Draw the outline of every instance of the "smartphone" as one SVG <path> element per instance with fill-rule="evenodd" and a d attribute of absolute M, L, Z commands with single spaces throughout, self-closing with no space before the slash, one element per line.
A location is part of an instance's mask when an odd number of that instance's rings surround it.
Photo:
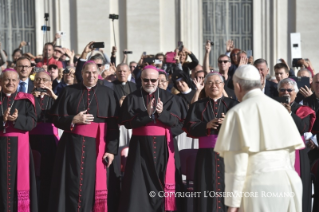
<path fill-rule="evenodd" d="M 36 88 L 35 91 L 43 92 L 47 92 L 47 89 L 41 88 Z"/>
<path fill-rule="evenodd" d="M 134 52 L 130 51 L 124 51 L 124 54 L 132 54 Z"/>
<path fill-rule="evenodd" d="M 144 56 L 146 56 L 146 52 L 144 50 L 143 55 Z"/>
<path fill-rule="evenodd" d="M 96 42 L 92 44 L 91 47 L 92 48 L 104 48 L 105 46 L 104 47 L 104 42 Z"/>
<path fill-rule="evenodd" d="M 32 43 L 28 41 L 27 43 L 26 41 L 26 46 L 30 46 L 31 44 Z"/>
<path fill-rule="evenodd" d="M 105 165 L 108 166 L 109 160 L 108 162 L 108 157 L 107 157 L 105 158 L 104 159 Z"/>
<path fill-rule="evenodd" d="M 143 61 L 143 63 L 154 64 L 155 63 L 155 59 L 153 58 L 144 58 Z"/>
<path fill-rule="evenodd" d="M 183 43 L 184 42 L 180 41 L 179 40 L 178 45 L 179 52 L 181 52 L 183 49 L 184 48 Z"/>
<path fill-rule="evenodd" d="M 105 64 L 105 65 L 104 69 L 107 70 L 109 70 L 110 66 L 109 64 Z"/>
<path fill-rule="evenodd" d="M 246 51 L 247 57 L 248 58 L 252 56 L 252 50 L 248 50 Z"/>
<path fill-rule="evenodd" d="M 274 99 L 281 103 L 285 103 L 289 104 L 290 102 L 290 97 L 288 96 L 283 96 L 281 97 L 275 97 Z"/>

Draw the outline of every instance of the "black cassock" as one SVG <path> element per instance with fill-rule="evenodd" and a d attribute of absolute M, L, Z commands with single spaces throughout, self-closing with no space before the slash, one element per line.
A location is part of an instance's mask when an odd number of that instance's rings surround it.
<path fill-rule="evenodd" d="M 14 93 L 9 97 L 2 93 L 1 105 L 2 109 L 0 117 L 1 122 L 0 129 L 0 204 L 0 211 L 12 211 L 14 212 L 18 210 L 18 204 L 30 209 L 27 211 L 37 212 L 38 210 L 37 200 L 36 183 L 34 172 L 34 166 L 33 159 L 27 136 L 27 138 L 23 138 L 19 136 L 11 136 L 8 134 L 17 132 L 21 134 L 31 130 L 36 126 L 37 117 L 34 105 L 35 100 L 31 94 L 17 93 L 19 94 Z M 25 172 L 19 172 L 18 161 L 21 165 L 23 161 L 22 154 L 18 154 L 19 145 L 24 145 L 22 151 L 29 148 L 30 154 L 25 156 L 29 158 L 29 164 L 23 164 L 29 167 L 29 179 L 31 180 L 24 181 L 27 177 Z M 18 112 L 18 117 L 14 123 L 7 121 L 6 126 L 6 133 L 3 133 L 4 128 L 2 124 L 3 122 L 3 112 L 10 106 L 11 108 L 11 116 L 17 108 Z M 30 190 L 19 190 L 18 181 L 24 184 L 30 183 Z M 30 208 L 25 204 L 29 199 L 30 201 Z M 14 97 L 15 100 L 13 104 Z"/>
<path fill-rule="evenodd" d="M 190 93 L 185 94 L 181 93 L 179 93 L 176 95 L 184 99 L 187 103 L 187 104 L 191 104 L 191 101 L 196 92 L 195 88 L 194 90 L 193 88 Z"/>
<path fill-rule="evenodd" d="M 184 123 L 184 129 L 190 137 L 199 138 L 199 149 L 196 158 L 194 178 L 194 192 L 201 192 L 200 196 L 194 197 L 194 211 L 199 212 L 217 211 L 222 212 L 227 210 L 224 204 L 224 199 L 220 197 L 209 197 L 209 193 L 204 192 L 222 192 L 225 190 L 224 173 L 224 164 L 223 160 L 214 150 L 214 148 L 208 148 L 202 145 L 201 137 L 206 137 L 212 135 L 218 135 L 220 125 L 216 130 L 212 129 L 206 129 L 206 124 L 215 118 L 215 117 L 220 118 L 222 113 L 226 114 L 226 112 L 238 103 L 235 99 L 223 97 L 215 101 L 209 98 L 202 99 L 196 102 L 191 105 L 186 119 Z"/>
<path fill-rule="evenodd" d="M 97 157 L 98 154 L 106 152 L 114 154 L 118 154 L 118 142 L 119 132 L 117 123 L 118 109 L 118 100 L 111 89 L 98 83 L 95 87 L 88 89 L 82 84 L 78 84 L 66 87 L 55 102 L 50 112 L 54 116 L 54 123 L 56 127 L 64 130 L 63 134 L 58 144 L 52 180 L 49 207 L 49 211 L 56 212 L 83 212 L 92 211 L 99 202 L 94 200 L 98 197 L 95 190 L 97 182 L 96 177 L 98 177 L 96 164 L 102 161 L 102 157 Z M 106 143 L 105 151 L 97 153 L 100 145 L 96 145 L 98 135 L 92 137 L 81 135 L 80 132 L 75 133 L 77 129 L 85 128 L 90 129 L 90 125 L 76 125 L 71 130 L 71 125 L 73 117 L 86 109 L 88 114 L 94 115 L 94 123 L 100 126 L 103 123 L 107 124 L 106 135 L 104 139 Z M 120 185 L 116 176 L 120 172 L 115 170 L 114 160 L 107 172 L 108 189 L 107 202 L 108 211 L 116 211 L 117 199 L 119 195 L 119 188 L 114 187 Z M 96 132 L 101 133 L 99 132 L 106 129 L 100 129 Z"/>
<path fill-rule="evenodd" d="M 38 122 L 36 127 L 31 131 L 29 136 L 31 149 L 35 151 L 41 155 L 40 160 L 40 173 L 38 187 L 39 195 L 38 193 L 39 199 L 38 203 L 39 205 L 39 211 L 48 211 L 48 206 L 53 169 L 58 139 L 58 130 L 53 124 L 53 116 L 49 115 L 49 111 L 54 103 L 55 100 L 47 95 L 45 95 L 42 97 L 40 96 L 36 98 L 38 118 Z"/>
<path fill-rule="evenodd" d="M 158 192 L 164 192 L 166 173 L 166 169 L 168 162 L 169 153 L 166 136 L 164 135 L 156 135 L 156 132 L 149 132 L 154 134 L 153 136 L 141 135 L 136 135 L 137 130 L 142 129 L 146 126 L 152 125 L 163 126 L 170 128 L 178 125 L 180 118 L 180 109 L 174 96 L 168 92 L 158 88 L 154 93 L 150 94 L 146 93 L 143 89 L 138 89 L 126 97 L 121 108 L 120 119 L 120 123 L 129 129 L 133 129 L 133 131 L 129 146 L 129 154 L 127 160 L 123 182 L 119 210 L 121 212 L 163 212 L 165 209 L 165 199 L 158 196 Z M 163 111 L 159 116 L 155 112 L 156 125 L 153 120 L 148 114 L 146 108 L 151 99 L 155 98 L 154 106 L 155 108 L 158 96 L 163 103 Z M 179 159 L 175 154 L 175 183 L 176 191 L 180 191 L 184 188 L 181 179 Z M 183 211 L 181 208 L 181 199 L 177 197 L 176 202 L 177 211 Z M 175 152 L 179 151 L 175 141 L 174 146 Z M 154 197 L 150 197 L 150 192 L 154 192 Z"/>
<path fill-rule="evenodd" d="M 309 212 L 311 211 L 312 189 L 311 174 L 310 167 L 310 163 L 308 155 L 308 153 L 310 149 L 307 146 L 306 148 L 301 150 L 296 150 L 299 151 L 300 169 L 300 175 L 302 182 L 303 186 L 302 205 L 302 211 L 305 212 Z M 295 102 L 291 105 L 291 111 L 292 111 L 291 115 L 298 129 L 301 136 L 306 132 L 308 132 L 312 130 L 308 128 L 312 128 L 311 119 L 316 117 L 315 116 L 315 112 L 313 110 L 313 116 L 306 112 L 312 109 L 308 108 L 310 107 L 303 106 Z M 305 115 L 300 115 L 303 114 Z"/>

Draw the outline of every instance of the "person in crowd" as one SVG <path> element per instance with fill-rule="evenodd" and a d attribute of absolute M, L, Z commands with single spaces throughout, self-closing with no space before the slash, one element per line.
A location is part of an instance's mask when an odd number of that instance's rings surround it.
<path fill-rule="evenodd" d="M 214 151 L 215 151 L 224 159 L 225 171 L 225 192 L 232 192 L 240 195 L 228 195 L 224 198 L 229 212 L 248 211 L 301 211 L 302 199 L 302 185 L 301 180 L 294 168 L 295 156 L 295 150 L 301 149 L 305 147 L 297 128 L 291 116 L 281 104 L 265 96 L 260 89 L 261 85 L 260 75 L 255 67 L 251 65 L 242 65 L 234 72 L 233 79 L 235 93 L 240 103 L 228 111 L 219 132 Z M 263 194 L 268 192 L 277 194 L 281 197 L 276 196 L 266 197 Z M 290 192 L 291 195 L 283 195 Z"/>
<path fill-rule="evenodd" d="M 295 123 L 302 138 L 305 132 L 311 132 L 314 123 L 316 118 L 316 114 L 310 107 L 301 105 L 294 101 L 299 90 L 298 89 L 297 83 L 293 80 L 289 78 L 285 78 L 278 83 L 278 87 L 279 97 L 286 96 L 290 99 L 290 103 L 282 103 L 292 117 Z M 312 191 L 311 180 L 310 164 L 308 154 L 307 154 L 310 149 L 306 148 L 301 150 L 296 150 L 295 165 L 295 169 L 301 178 L 303 187 L 302 194 L 302 212 L 310 212 L 311 210 Z"/>
<path fill-rule="evenodd" d="M 313 93 L 311 96 L 307 97 L 303 100 L 303 105 L 308 106 L 313 110 L 315 111 L 316 115 L 316 119 L 311 132 L 312 134 L 311 138 L 309 139 L 308 140 L 307 146 L 311 148 L 311 152 L 310 150 L 308 154 L 310 160 L 310 164 L 312 164 L 315 160 L 319 159 L 319 151 L 318 142 L 317 140 L 319 136 L 319 118 L 318 120 L 319 114 L 319 100 L 318 102 L 319 96 L 319 74 L 315 74 L 313 78 L 312 83 L 312 87 Z"/>
<path fill-rule="evenodd" d="M 57 97 L 52 90 L 52 84 L 51 77 L 48 72 L 42 71 L 36 73 L 35 78 L 35 89 L 32 93 L 36 99 L 38 117 L 37 126 L 31 131 L 29 136 L 31 149 L 39 152 L 41 156 L 40 175 L 40 185 L 38 189 L 39 193 L 38 195 L 39 199 L 39 211 L 47 211 L 48 207 L 50 190 L 51 186 L 52 175 L 57 144 L 59 139 L 58 133 L 58 129 L 53 125 L 53 121 L 52 116 L 50 116 L 49 112 Z"/>
<path fill-rule="evenodd" d="M 118 101 L 113 91 L 109 88 L 98 83 L 98 67 L 93 61 L 89 61 L 83 65 L 82 76 L 83 82 L 66 87 L 52 107 L 50 113 L 54 116 L 53 121 L 55 126 L 65 131 L 64 132 L 58 144 L 55 163 L 53 172 L 49 206 L 49 212 L 57 211 L 61 212 L 76 211 L 84 212 L 89 211 L 115 211 L 112 207 L 114 200 L 109 201 L 112 197 L 112 193 L 108 192 L 107 185 L 107 171 L 106 167 L 110 167 L 114 158 L 114 155 L 118 153 L 118 138 L 119 134 L 117 122 L 118 112 Z"/>
<path fill-rule="evenodd" d="M 132 92 L 134 92 L 136 89 L 136 84 L 132 82 L 128 81 L 128 77 L 130 73 L 130 70 L 128 65 L 126 64 L 119 64 L 116 69 L 116 80 L 113 81 L 113 89 L 116 95 L 119 100 L 120 106 L 121 106 L 126 96 Z"/>
<path fill-rule="evenodd" d="M 278 63 L 274 66 L 275 76 L 278 82 L 280 82 L 280 81 L 289 77 L 289 71 L 287 66 L 283 63 Z"/>
<path fill-rule="evenodd" d="M 75 74 L 77 81 L 77 82 L 81 83 L 83 79 L 82 80 L 82 76 L 81 71 L 83 66 L 87 61 L 87 57 L 90 52 L 93 52 L 92 44 L 95 42 L 93 41 L 89 43 L 88 43 L 84 49 L 78 61 L 76 68 Z M 113 84 L 110 82 L 106 80 L 103 80 L 102 76 L 101 78 L 101 74 L 104 70 L 105 61 L 104 57 L 100 54 L 95 54 L 97 55 L 92 56 L 89 61 L 94 61 L 99 68 L 99 83 L 112 89 L 113 89 Z M 113 47 L 112 54 L 113 58 L 115 56 L 115 52 L 113 56 L 113 53 L 115 51 Z"/>
<path fill-rule="evenodd" d="M 59 96 L 59 95 L 66 86 L 72 85 L 76 83 L 75 75 L 75 71 L 73 67 L 67 67 L 63 72 L 63 77 L 60 83 L 58 83 L 54 90 L 53 90 L 55 94 Z"/>
<path fill-rule="evenodd" d="M 46 67 L 52 64 L 58 65 L 56 66 L 59 68 L 63 68 L 61 61 L 57 61 L 53 56 L 54 56 L 54 45 L 51 43 L 46 43 L 43 50 L 43 59 L 42 61 L 37 63 L 36 66 L 37 67 Z"/>
<path fill-rule="evenodd" d="M 229 56 L 231 60 L 231 66 L 230 66 L 228 74 L 231 76 L 233 75 L 235 71 L 238 67 L 239 63 L 238 56 L 238 52 L 242 51 L 241 50 L 236 48 L 233 48 L 231 51 Z"/>
<path fill-rule="evenodd" d="M 190 70 L 194 69 L 199 63 L 199 62 L 194 54 L 189 50 L 185 47 L 183 47 L 182 51 L 178 52 L 179 59 L 179 63 L 181 63 L 183 72 L 187 75 L 186 76 L 190 77 Z M 192 62 L 188 62 L 187 60 L 189 55 L 189 58 L 190 57 Z"/>
<path fill-rule="evenodd" d="M 267 75 L 269 74 L 269 70 L 267 61 L 263 59 L 257 59 L 256 61 L 255 59 L 254 65 L 258 70 L 260 74 L 261 80 L 261 86 L 263 93 L 272 98 L 278 96 L 277 86 L 278 85 L 266 79 Z"/>
<path fill-rule="evenodd" d="M 227 55 L 221 54 L 223 55 L 219 55 L 218 60 L 219 73 L 223 76 L 224 80 L 225 87 L 224 88 L 224 96 L 227 97 L 235 99 L 236 98 L 233 89 L 234 89 L 233 86 L 232 77 L 229 73 L 230 65 L 231 67 L 230 59 Z"/>
<path fill-rule="evenodd" d="M 52 90 L 55 91 L 57 86 L 58 86 L 59 83 L 61 83 L 63 75 L 63 69 L 62 71 L 58 69 L 58 67 L 54 64 L 52 64 L 48 66 L 47 72 L 50 74 L 52 83 Z"/>
<path fill-rule="evenodd" d="M 176 95 L 182 96 L 181 97 L 188 103 L 186 104 L 191 104 L 192 99 L 194 95 L 196 92 L 196 90 L 191 88 L 189 85 L 191 84 L 191 82 L 189 78 L 186 73 L 179 71 L 181 72 L 176 72 L 172 75 L 172 79 L 174 86 L 180 93 Z"/>
<path fill-rule="evenodd" d="M 21 57 L 22 57 L 23 53 L 21 49 L 19 48 L 17 49 L 15 49 L 12 54 L 12 57 L 13 61 L 11 62 L 16 63 L 17 60 Z"/>
<path fill-rule="evenodd" d="M 1 191 L 0 200 L 0 211 L 31 211 L 37 212 L 38 208 L 35 175 L 33 159 L 31 154 L 29 142 L 29 136 L 28 132 L 36 126 L 37 118 L 35 100 L 31 94 L 20 92 L 18 92 L 19 74 L 13 69 L 5 69 L 0 76 L 0 84 L 2 89 L 0 94 L 1 108 L 1 113 L 0 118 L 3 124 L 0 127 L 0 193 Z"/>
<path fill-rule="evenodd" d="M 126 165 L 122 188 L 119 212 L 133 211 L 147 212 L 152 211 L 186 211 L 181 209 L 180 198 L 173 196 L 163 198 L 156 196 L 150 199 L 149 194 L 152 190 L 156 193 L 160 192 L 176 192 L 181 191 L 182 187 L 181 174 L 176 167 L 178 167 L 175 162 L 174 152 L 178 151 L 170 134 L 169 129 L 177 125 L 180 119 L 180 113 L 178 105 L 173 95 L 159 88 L 158 83 L 159 74 L 157 68 L 153 66 L 146 66 L 143 71 L 141 76 L 142 82 L 142 88 L 135 91 L 126 97 L 121 108 L 119 123 L 129 129 L 133 129 L 133 134 L 129 146 L 129 152 Z"/>
<path fill-rule="evenodd" d="M 19 80 L 18 88 L 18 92 L 29 93 L 29 94 L 33 91 L 34 85 L 30 78 L 29 77 L 32 69 L 31 65 L 31 61 L 27 58 L 25 57 L 21 57 L 16 61 L 16 65 L 15 70 L 18 72 L 20 81 Z"/>
<path fill-rule="evenodd" d="M 300 77 L 308 77 L 309 79 L 309 83 L 310 87 L 309 88 L 306 84 L 304 87 L 300 87 L 298 94 L 297 92 L 296 102 L 300 103 L 306 98 L 312 95 L 313 93 L 312 89 L 311 91 L 312 81 L 313 80 L 312 77 L 311 73 L 308 69 L 304 68 L 302 68 L 298 71 L 297 76 Z"/>
<path fill-rule="evenodd" d="M 63 54 L 64 56 L 66 52 L 65 52 L 63 48 L 59 46 L 55 46 L 54 49 L 53 58 L 57 61 L 59 61 L 60 58 L 62 58 Z"/>
<path fill-rule="evenodd" d="M 207 75 L 204 81 L 206 97 L 191 105 L 184 123 L 184 129 L 188 136 L 195 138 L 199 138 L 199 148 L 196 159 L 194 178 L 194 192 L 200 192 L 203 194 L 207 191 L 224 192 L 225 188 L 224 179 L 224 164 L 223 160 L 214 150 L 215 143 L 217 139 L 220 126 L 223 122 L 225 115 L 231 108 L 237 104 L 236 100 L 223 96 L 224 84 L 224 78 L 217 72 L 212 72 Z M 223 197 L 218 197 L 208 198 L 203 195 L 194 199 L 194 211 L 202 212 L 215 211 L 227 211 Z"/>
<path fill-rule="evenodd" d="M 3 70 L 6 68 L 7 56 L 5 52 L 2 48 L 2 45 L 0 41 L 0 70 L 1 72 L 3 67 L 4 68 Z"/>

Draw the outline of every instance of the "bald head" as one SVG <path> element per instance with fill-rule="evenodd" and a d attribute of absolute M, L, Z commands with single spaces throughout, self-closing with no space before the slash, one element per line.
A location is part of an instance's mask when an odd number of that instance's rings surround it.
<path fill-rule="evenodd" d="M 150 93 L 154 92 L 157 88 L 158 84 L 158 80 L 159 74 L 157 70 L 152 68 L 147 68 L 143 70 L 141 76 L 142 86 L 145 91 L 149 93 Z"/>

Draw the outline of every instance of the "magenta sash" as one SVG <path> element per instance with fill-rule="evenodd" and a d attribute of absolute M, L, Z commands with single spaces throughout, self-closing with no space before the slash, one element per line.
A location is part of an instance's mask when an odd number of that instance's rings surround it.
<path fill-rule="evenodd" d="M 6 134 L 1 131 L 0 132 L 0 136 L 3 137 L 18 137 L 17 161 L 17 188 L 18 212 L 30 212 L 30 163 L 29 165 L 30 159 L 30 155 L 29 136 L 29 132 L 27 132 L 16 129 L 13 128 L 10 124 L 6 129 Z M 11 150 L 7 150 L 8 152 Z"/>
<path fill-rule="evenodd" d="M 217 140 L 218 135 L 211 135 L 207 136 L 199 137 L 199 148 L 214 148 Z"/>
<path fill-rule="evenodd" d="M 30 130 L 30 135 L 54 135 L 55 137 L 55 141 L 57 145 L 59 140 L 58 129 L 53 125 L 55 124 L 50 123 L 38 122 L 36 127 L 31 131 Z"/>
<path fill-rule="evenodd" d="M 103 161 L 103 155 L 104 157 L 106 143 L 105 138 L 105 133 L 107 125 L 104 123 L 96 123 L 92 122 L 88 125 L 76 125 L 71 133 L 72 133 L 88 137 L 96 138 L 96 149 L 97 153 L 96 168 L 96 176 L 95 195 L 94 212 L 107 212 L 107 169 Z"/>
<path fill-rule="evenodd" d="M 170 129 L 165 126 L 161 122 L 157 121 L 156 125 L 153 122 L 143 127 L 141 127 L 133 129 L 133 133 L 131 134 L 138 136 L 161 136 L 165 135 L 166 137 L 168 149 L 169 156 L 168 158 L 165 179 L 165 184 L 164 191 L 166 195 L 165 196 L 165 210 L 168 211 L 173 211 L 177 210 L 176 204 L 175 193 L 174 195 L 175 189 L 175 162 L 174 151 L 175 153 L 174 145 L 174 141 L 171 134 L 170 133 Z"/>

